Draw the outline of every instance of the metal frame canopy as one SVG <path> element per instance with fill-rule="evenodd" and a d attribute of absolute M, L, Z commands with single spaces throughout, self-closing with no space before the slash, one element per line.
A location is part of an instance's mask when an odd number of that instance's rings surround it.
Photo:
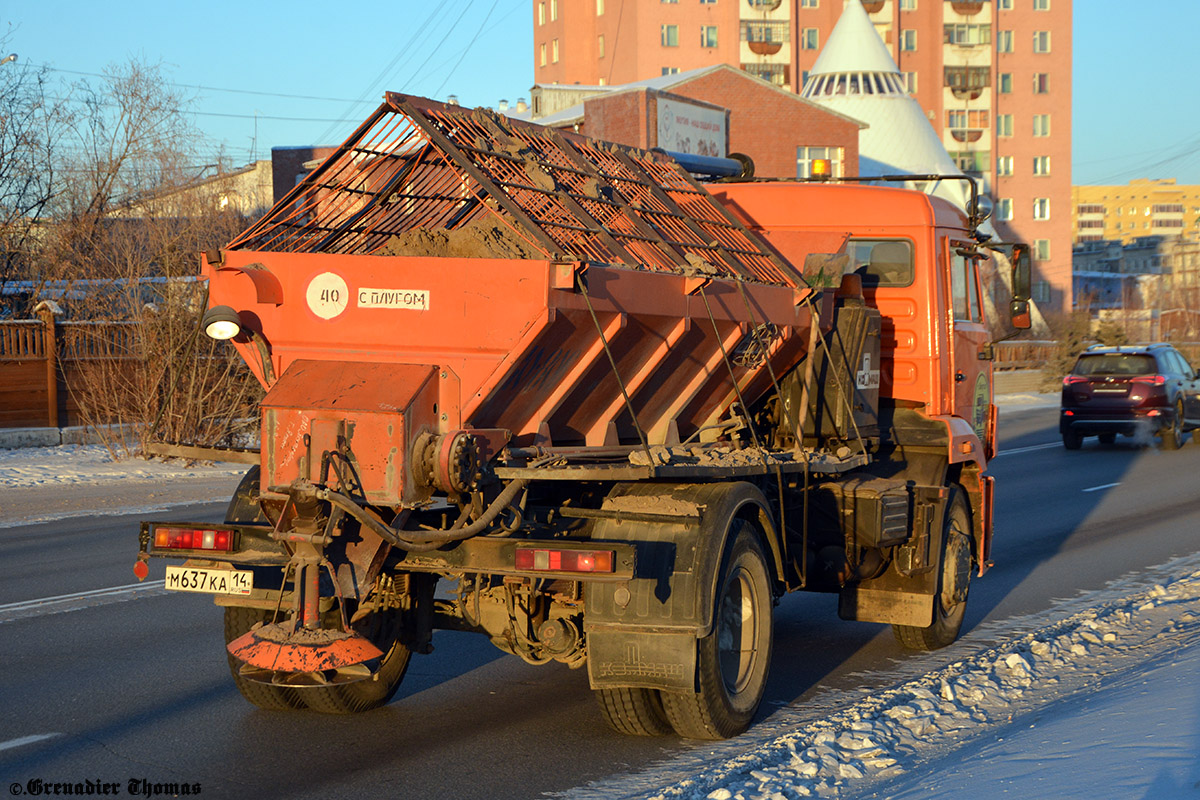
<path fill-rule="evenodd" d="M 474 225 L 491 226 L 532 258 L 623 265 L 629 268 L 729 278 L 794 287 L 805 286 L 798 272 L 769 249 L 668 156 L 503 117 L 485 109 L 466 109 L 389 91 L 383 104 L 331 155 L 260 220 L 227 246 L 232 250 L 344 254 L 404 254 L 387 248 L 394 238 L 419 230 L 458 230 Z"/>

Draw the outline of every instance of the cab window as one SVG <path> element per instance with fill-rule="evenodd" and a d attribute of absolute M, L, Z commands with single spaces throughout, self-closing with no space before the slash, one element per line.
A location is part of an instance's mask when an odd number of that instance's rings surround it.
<path fill-rule="evenodd" d="M 951 284 L 954 318 L 960 321 L 982 322 L 981 302 L 978 289 L 977 270 L 978 259 L 965 256 L 952 249 L 951 254 Z"/>
<path fill-rule="evenodd" d="M 902 239 L 850 239 L 847 243 L 847 253 L 850 257 L 851 271 L 861 276 L 864 288 L 887 287 L 909 287 L 914 281 L 913 246 L 911 241 Z"/>

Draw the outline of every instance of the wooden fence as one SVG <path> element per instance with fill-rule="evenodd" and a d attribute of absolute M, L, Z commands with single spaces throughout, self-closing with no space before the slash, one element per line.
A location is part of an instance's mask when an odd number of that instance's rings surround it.
<path fill-rule="evenodd" d="M 35 320 L 0 321 L 0 428 L 41 427 L 65 427 L 83 424 L 75 397 L 81 389 L 80 364 L 100 359 L 131 360 L 138 323 L 99 321 L 68 322 L 58 321 L 46 310 Z"/>

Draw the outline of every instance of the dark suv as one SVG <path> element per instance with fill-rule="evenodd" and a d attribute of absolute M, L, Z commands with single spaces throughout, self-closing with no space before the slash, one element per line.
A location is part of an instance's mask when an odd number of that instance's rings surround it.
<path fill-rule="evenodd" d="M 1060 430 L 1064 446 L 1071 450 L 1079 449 L 1085 436 L 1098 435 L 1102 443 L 1112 444 L 1117 434 L 1149 437 L 1160 433 L 1164 449 L 1177 449 L 1182 442 L 1185 431 L 1200 427 L 1200 376 L 1173 346 L 1161 344 L 1115 347 L 1093 346 L 1081 353 L 1070 374 L 1064 378 L 1061 397 Z"/>

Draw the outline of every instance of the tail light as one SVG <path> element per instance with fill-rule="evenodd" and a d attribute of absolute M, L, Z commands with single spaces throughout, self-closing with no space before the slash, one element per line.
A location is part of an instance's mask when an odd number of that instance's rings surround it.
<path fill-rule="evenodd" d="M 518 570 L 531 571 L 591 573 L 613 573 L 615 566 L 615 552 L 606 550 L 549 549 L 540 548 L 518 547 L 515 552 L 515 565 Z"/>
<path fill-rule="evenodd" d="M 1089 378 L 1081 376 L 1069 375 L 1063 379 L 1063 386 L 1081 383 L 1085 383 L 1089 381 Z"/>
<path fill-rule="evenodd" d="M 1158 375 L 1154 375 L 1140 376 L 1132 378 L 1132 382 L 1139 383 L 1143 383 L 1156 386 L 1161 386 L 1166 384 L 1166 377 L 1160 374 Z"/>
<path fill-rule="evenodd" d="M 234 531 L 226 529 L 206 529 L 160 526 L 154 531 L 154 548 L 159 549 L 176 549 L 203 550 L 227 552 L 233 550 Z"/>

